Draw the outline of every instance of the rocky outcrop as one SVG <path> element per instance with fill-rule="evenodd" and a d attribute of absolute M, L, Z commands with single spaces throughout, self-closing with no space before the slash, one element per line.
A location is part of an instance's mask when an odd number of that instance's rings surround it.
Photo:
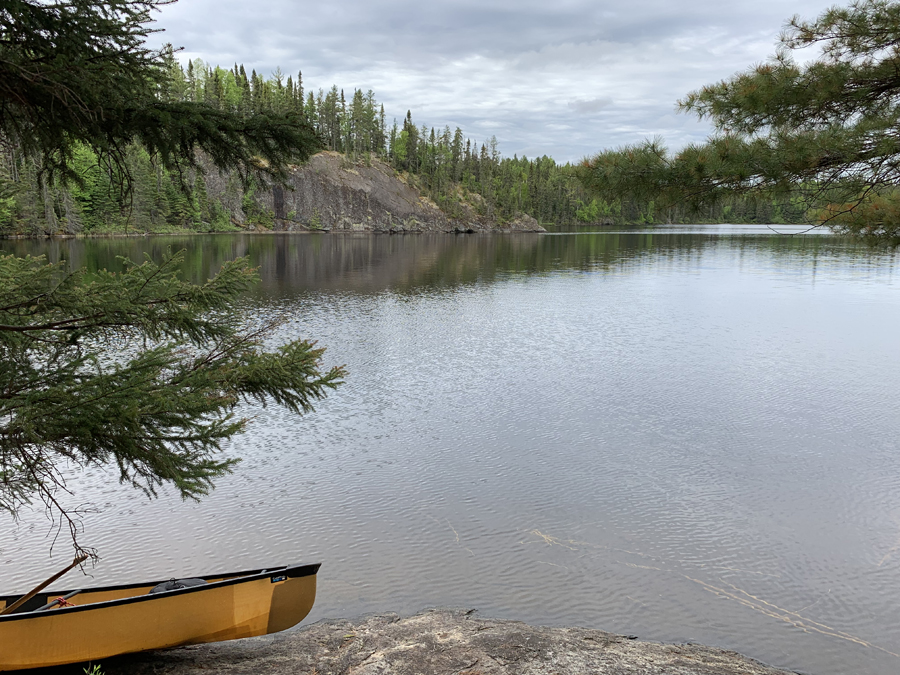
<path fill-rule="evenodd" d="M 370 616 L 355 621 L 327 620 L 296 630 L 270 636 L 111 659 L 102 664 L 106 675 L 199 675 L 218 672 L 234 675 L 590 675 L 790 675 L 787 671 L 771 668 L 734 652 L 692 644 L 682 645 L 653 643 L 591 629 L 534 627 L 520 622 L 475 618 L 469 610 L 432 610 L 404 619 L 395 614 Z"/>
<path fill-rule="evenodd" d="M 478 232 L 487 231 L 540 232 L 545 230 L 533 217 L 523 214 L 511 222 L 500 223 L 477 213 L 476 207 L 461 200 L 458 205 L 461 216 L 451 217 L 383 162 L 373 159 L 368 162 L 352 162 L 337 152 L 322 152 L 312 157 L 308 163 L 292 170 L 288 189 L 277 187 L 260 198 L 262 206 L 275 214 L 275 231 L 303 231 L 316 230 L 338 232 Z"/>

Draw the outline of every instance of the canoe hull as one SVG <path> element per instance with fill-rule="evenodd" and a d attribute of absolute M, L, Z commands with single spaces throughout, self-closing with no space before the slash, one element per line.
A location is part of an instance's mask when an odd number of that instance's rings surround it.
<path fill-rule="evenodd" d="M 121 654 L 262 635 L 286 629 L 300 622 L 311 611 L 315 598 L 317 565 L 288 568 L 210 583 L 205 586 L 152 595 L 145 595 L 154 584 L 129 588 L 132 597 L 37 613 L 15 614 L 0 618 L 0 671 L 34 668 L 98 660 Z"/>

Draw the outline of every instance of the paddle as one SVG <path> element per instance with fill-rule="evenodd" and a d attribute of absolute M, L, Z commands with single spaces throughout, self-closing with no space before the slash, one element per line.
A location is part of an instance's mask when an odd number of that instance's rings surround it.
<path fill-rule="evenodd" d="M 36 595 L 45 588 L 71 570 L 85 561 L 88 557 L 86 554 L 75 558 L 71 564 L 67 567 L 40 584 L 11 605 L 0 611 L 0 616 L 10 614 Z"/>

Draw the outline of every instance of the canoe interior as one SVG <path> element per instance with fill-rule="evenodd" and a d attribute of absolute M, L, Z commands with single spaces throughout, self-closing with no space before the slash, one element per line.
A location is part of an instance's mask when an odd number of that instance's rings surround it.
<path fill-rule="evenodd" d="M 158 584 L 169 581 L 172 577 L 160 580 L 140 583 L 92 588 L 85 588 L 77 595 L 66 601 L 77 606 L 147 595 L 152 588 Z M 66 590 L 57 590 L 43 591 L 24 604 L 9 616 L 16 616 L 20 614 L 32 612 L 58 597 L 64 596 L 81 587 L 74 587 Z M 203 579 L 209 583 L 261 574 L 265 572 L 273 572 L 286 569 L 288 567 L 283 565 L 275 567 L 205 576 L 193 577 Z M 22 595 L 0 596 L 0 611 L 17 601 Z"/>

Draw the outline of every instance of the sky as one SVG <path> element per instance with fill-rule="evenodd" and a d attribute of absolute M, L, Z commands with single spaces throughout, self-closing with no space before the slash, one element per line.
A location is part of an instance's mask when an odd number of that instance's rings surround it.
<path fill-rule="evenodd" d="M 497 0 L 253 0 L 181 0 L 156 14 L 156 27 L 166 31 L 155 39 L 185 48 L 178 56 L 230 68 L 236 62 L 267 76 L 280 67 L 285 74 L 302 71 L 306 91 L 338 85 L 349 95 L 356 88 L 374 91 L 389 120 L 402 120 L 410 109 L 414 122 L 438 128 L 459 126 L 469 138 L 481 142 L 496 135 L 502 155 L 550 156 L 560 162 L 578 161 L 601 150 L 637 142 L 658 135 L 673 149 L 704 139 L 712 129 L 707 123 L 676 111 L 676 101 L 690 91 L 725 78 L 771 56 L 784 23 L 795 14 L 811 19 L 834 3 L 817 0 Z"/>

